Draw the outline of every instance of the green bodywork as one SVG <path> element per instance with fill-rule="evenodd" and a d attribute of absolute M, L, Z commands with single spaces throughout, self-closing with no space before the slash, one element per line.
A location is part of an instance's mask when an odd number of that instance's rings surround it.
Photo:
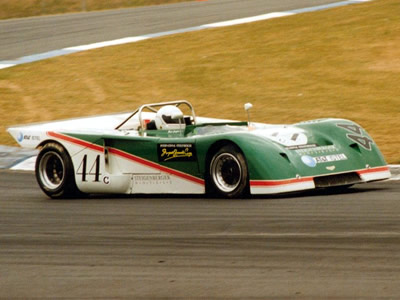
<path fill-rule="evenodd" d="M 309 148 L 305 147 L 288 147 L 259 134 L 264 129 L 249 130 L 247 122 L 216 123 L 186 126 L 184 133 L 159 130 L 144 130 L 140 136 L 63 133 L 65 134 L 103 147 L 105 146 L 112 147 L 161 165 L 204 179 L 208 171 L 208 166 L 213 154 L 224 145 L 231 143 L 236 145 L 244 155 L 247 162 L 250 180 L 276 180 L 310 176 L 318 176 L 364 169 L 370 167 L 386 166 L 384 158 L 376 145 L 366 131 L 356 124 L 350 121 L 341 119 L 323 119 L 289 125 L 288 127 L 294 126 L 299 129 L 303 129 L 308 139 Z M 191 160 L 177 161 L 173 159 L 164 162 L 160 160 L 158 150 L 159 144 L 189 144 L 195 147 L 195 158 Z M 320 157 L 345 154 L 346 159 L 309 166 L 301 158 L 305 156 Z M 328 171 L 327 166 L 334 165 L 334 171 Z"/>

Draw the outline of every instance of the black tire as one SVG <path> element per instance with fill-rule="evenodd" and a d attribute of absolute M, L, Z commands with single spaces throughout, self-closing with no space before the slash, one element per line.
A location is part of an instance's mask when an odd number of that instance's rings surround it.
<path fill-rule="evenodd" d="M 49 142 L 42 148 L 36 160 L 35 171 L 37 182 L 45 194 L 52 198 L 69 198 L 78 196 L 80 193 L 75 182 L 73 165 L 70 157 L 64 147 L 57 143 L 53 142 Z"/>
<path fill-rule="evenodd" d="M 246 161 L 244 156 L 234 145 L 229 145 L 221 148 L 214 154 L 209 165 L 209 179 L 211 187 L 211 191 L 216 191 L 221 196 L 228 198 L 236 198 L 244 196 L 244 194 L 248 192 L 248 170 Z"/>

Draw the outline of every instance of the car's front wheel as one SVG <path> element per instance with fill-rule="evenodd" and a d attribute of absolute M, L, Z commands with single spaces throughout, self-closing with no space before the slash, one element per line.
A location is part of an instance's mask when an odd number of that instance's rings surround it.
<path fill-rule="evenodd" d="M 53 142 L 49 142 L 43 146 L 36 160 L 35 170 L 36 178 L 40 187 L 46 195 L 52 198 L 66 198 L 75 196 L 80 193 L 75 182 L 72 160 L 64 147 L 57 143 Z"/>
<path fill-rule="evenodd" d="M 223 147 L 213 155 L 209 169 L 209 176 L 212 187 L 218 194 L 224 197 L 233 198 L 241 197 L 246 193 L 248 186 L 248 171 L 246 161 L 244 156 L 234 145 L 229 145 Z"/>

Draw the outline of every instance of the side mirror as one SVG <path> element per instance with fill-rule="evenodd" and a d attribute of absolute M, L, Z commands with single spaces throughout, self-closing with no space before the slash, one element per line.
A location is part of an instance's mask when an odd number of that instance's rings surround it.
<path fill-rule="evenodd" d="M 244 109 L 248 112 L 253 106 L 251 103 L 248 103 L 244 104 Z"/>
<path fill-rule="evenodd" d="M 247 113 L 248 119 L 248 124 L 249 130 L 253 128 L 252 127 L 250 121 L 250 115 L 249 110 L 254 106 L 250 103 L 246 103 L 245 105 L 244 103 L 244 108 Z"/>

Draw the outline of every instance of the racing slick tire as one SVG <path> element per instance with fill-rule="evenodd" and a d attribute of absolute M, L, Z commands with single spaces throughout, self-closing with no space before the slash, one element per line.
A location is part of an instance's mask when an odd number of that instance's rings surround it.
<path fill-rule="evenodd" d="M 212 190 L 217 192 L 221 196 L 229 198 L 237 198 L 245 195 L 248 191 L 248 170 L 246 161 L 244 155 L 233 145 L 227 145 L 219 149 L 213 156 L 209 166 L 209 180 L 211 184 Z"/>
<path fill-rule="evenodd" d="M 39 185 L 45 194 L 52 198 L 71 198 L 80 195 L 80 192 L 77 187 L 75 182 L 73 165 L 70 157 L 64 147 L 57 143 L 53 142 L 46 143 L 39 153 L 36 161 L 35 170 L 36 178 Z"/>

